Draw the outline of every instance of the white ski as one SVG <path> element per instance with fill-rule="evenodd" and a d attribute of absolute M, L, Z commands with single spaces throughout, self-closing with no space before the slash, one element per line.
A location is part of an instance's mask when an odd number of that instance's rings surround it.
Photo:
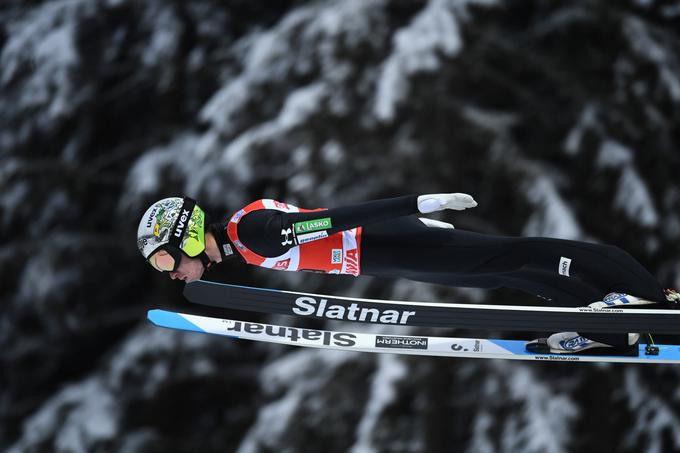
<path fill-rule="evenodd" d="M 611 362 L 634 363 L 680 363 L 680 345 L 655 345 L 657 352 L 648 355 L 646 345 L 640 345 L 639 356 L 612 356 L 541 354 L 527 352 L 524 347 L 525 341 L 400 335 L 321 330 L 267 324 L 178 313 L 164 310 L 155 309 L 148 311 L 148 319 L 157 326 L 173 329 L 220 335 L 234 338 L 296 346 L 348 351 L 378 353 L 392 353 L 412 355 L 475 358 L 529 360 L 571 362 Z"/>

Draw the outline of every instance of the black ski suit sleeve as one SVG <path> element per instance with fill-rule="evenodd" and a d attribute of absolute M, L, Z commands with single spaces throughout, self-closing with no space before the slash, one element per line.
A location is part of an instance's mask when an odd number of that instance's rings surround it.
<path fill-rule="evenodd" d="M 410 195 L 401 197 L 377 200 L 358 204 L 339 207 L 312 212 L 288 213 L 269 209 L 254 211 L 244 216 L 240 221 L 238 227 L 238 234 L 244 245 L 259 255 L 267 257 L 274 257 L 282 255 L 289 249 L 297 245 L 297 240 L 293 240 L 296 226 L 304 222 L 322 219 L 329 219 L 329 228 L 322 228 L 317 225 L 314 233 L 324 231 L 329 236 L 336 233 L 357 227 L 418 213 L 417 202 L 417 195 Z M 290 229 L 288 237 L 282 233 Z"/>

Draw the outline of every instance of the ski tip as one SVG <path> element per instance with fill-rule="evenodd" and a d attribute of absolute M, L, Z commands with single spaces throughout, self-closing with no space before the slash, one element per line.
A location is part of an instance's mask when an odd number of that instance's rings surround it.
<path fill-rule="evenodd" d="M 169 324 L 172 319 L 178 315 L 175 313 L 160 309 L 152 309 L 147 311 L 147 320 L 156 326 L 165 327 Z"/>
<path fill-rule="evenodd" d="M 147 311 L 147 320 L 154 324 L 156 324 L 156 320 L 160 318 L 163 314 L 164 310 L 156 309 L 152 309 Z"/>
<path fill-rule="evenodd" d="M 203 332 L 199 327 L 189 321 L 183 316 L 181 314 L 160 309 L 152 309 L 147 312 L 147 319 L 153 324 L 159 327 L 162 327 L 174 329 Z"/>
<path fill-rule="evenodd" d="M 185 297 L 189 299 L 193 297 L 200 297 L 205 288 L 210 287 L 210 285 L 214 283 L 209 281 L 203 280 L 199 280 L 187 283 L 186 283 L 183 289 L 183 293 Z"/>

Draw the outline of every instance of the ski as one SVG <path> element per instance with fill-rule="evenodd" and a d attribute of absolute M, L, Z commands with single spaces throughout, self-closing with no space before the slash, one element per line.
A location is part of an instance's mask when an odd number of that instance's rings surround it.
<path fill-rule="evenodd" d="M 680 334 L 680 310 L 666 309 L 579 308 L 561 307 L 464 304 L 398 301 L 345 297 L 224 284 L 200 280 L 187 284 L 183 293 L 190 302 L 216 307 L 272 314 L 278 314 L 355 322 L 393 325 L 515 331 L 567 331 L 613 333 L 642 332 L 655 334 Z"/>
<path fill-rule="evenodd" d="M 472 358 L 573 362 L 667 363 L 680 363 L 680 345 L 655 345 L 654 351 L 648 355 L 646 346 L 641 344 L 638 356 L 631 356 L 535 354 L 526 351 L 524 347 L 525 341 L 509 340 L 442 337 L 363 333 L 310 329 L 267 324 L 186 314 L 157 309 L 148 310 L 148 320 L 156 326 L 172 329 L 205 333 L 224 336 L 232 338 L 295 346 L 347 351 L 377 353 L 392 353 L 409 355 Z"/>

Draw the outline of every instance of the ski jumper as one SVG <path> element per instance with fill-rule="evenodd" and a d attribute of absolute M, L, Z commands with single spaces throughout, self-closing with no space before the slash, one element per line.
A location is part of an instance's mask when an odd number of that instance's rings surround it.
<path fill-rule="evenodd" d="M 481 234 L 462 230 L 428 226 L 418 218 L 417 194 L 335 208 L 308 211 L 272 200 L 258 200 L 227 219 L 226 230 L 228 239 L 246 262 L 275 269 L 288 270 L 311 270 L 320 272 L 360 274 L 393 278 L 401 278 L 450 286 L 491 289 L 504 287 L 521 290 L 544 299 L 555 305 L 579 307 L 600 300 L 609 292 L 624 292 L 638 297 L 661 302 L 665 300 L 663 290 L 654 277 L 629 254 L 615 246 L 540 237 L 523 238 Z M 345 234 L 354 239 L 348 250 L 354 250 L 359 263 L 348 272 L 344 263 L 348 251 Z M 616 337 L 581 333 L 589 338 L 610 343 L 619 341 Z M 299 253 L 307 264 L 279 264 Z M 343 262 L 338 263 L 340 248 Z"/>

